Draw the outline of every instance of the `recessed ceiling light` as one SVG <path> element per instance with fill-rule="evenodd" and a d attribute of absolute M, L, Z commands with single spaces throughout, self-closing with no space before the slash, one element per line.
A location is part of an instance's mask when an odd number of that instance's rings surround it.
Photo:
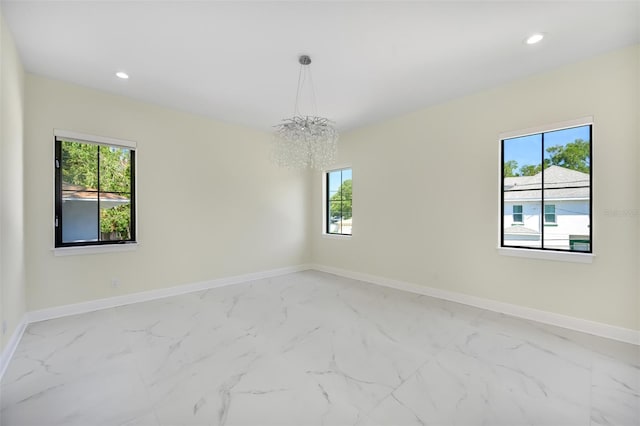
<path fill-rule="evenodd" d="M 116 73 L 116 76 L 121 79 L 128 79 L 129 77 L 130 76 L 126 73 L 121 71 Z"/>
<path fill-rule="evenodd" d="M 535 44 L 539 42 L 544 38 L 544 34 L 540 33 L 537 33 L 530 36 L 526 39 L 526 44 L 533 45 L 531 44 Z"/>

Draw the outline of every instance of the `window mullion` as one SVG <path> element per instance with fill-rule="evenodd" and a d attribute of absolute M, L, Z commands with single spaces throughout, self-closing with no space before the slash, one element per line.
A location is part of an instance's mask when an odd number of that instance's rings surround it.
<path fill-rule="evenodd" d="M 545 170 L 544 158 L 545 136 L 544 131 L 541 135 L 541 198 L 540 215 L 540 219 L 539 223 L 541 232 L 541 249 L 545 249 L 545 235 L 544 222 L 545 200 L 544 196 Z"/>
<path fill-rule="evenodd" d="M 97 168 L 96 166 L 97 172 L 97 233 L 98 241 L 102 241 L 101 231 L 100 210 L 101 187 L 100 182 L 101 182 L 100 173 L 100 151 L 101 147 L 99 144 L 97 147 Z"/>
<path fill-rule="evenodd" d="M 62 244 L 62 166 L 62 148 L 61 150 L 62 142 L 56 138 L 55 141 L 55 165 L 54 163 L 55 171 L 55 243 L 56 246 Z"/>

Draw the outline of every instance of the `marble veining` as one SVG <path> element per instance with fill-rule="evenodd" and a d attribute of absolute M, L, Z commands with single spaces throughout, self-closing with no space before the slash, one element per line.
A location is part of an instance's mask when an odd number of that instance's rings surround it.
<path fill-rule="evenodd" d="M 394 290 L 315 271 L 307 271 L 38 323 L 29 325 L 0 385 L 0 422 L 3 426 L 40 425 L 298 425 L 551 425 L 640 425 L 640 348 L 441 300 Z"/>

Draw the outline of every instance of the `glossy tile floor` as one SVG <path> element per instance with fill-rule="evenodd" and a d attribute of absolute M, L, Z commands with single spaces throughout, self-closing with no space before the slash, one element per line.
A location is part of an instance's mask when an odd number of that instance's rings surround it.
<path fill-rule="evenodd" d="M 379 287 L 318 272 L 308 271 L 294 274 L 33 324 L 29 326 L 5 375 L 1 389 L 1 425 L 476 425 L 640 425 L 640 368 L 637 347 L 525 321 L 453 303 Z"/>

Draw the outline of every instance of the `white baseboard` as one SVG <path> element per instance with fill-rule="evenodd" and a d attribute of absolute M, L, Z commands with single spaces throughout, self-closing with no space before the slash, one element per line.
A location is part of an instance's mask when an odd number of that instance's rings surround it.
<path fill-rule="evenodd" d="M 366 282 L 387 287 L 455 302 L 542 323 L 556 326 L 635 345 L 640 345 L 640 331 L 550 312 L 464 294 L 386 278 L 322 265 L 314 264 L 312 269 Z"/>
<path fill-rule="evenodd" d="M 23 335 L 27 325 L 27 316 L 25 313 L 22 317 L 19 323 L 13 332 L 6 346 L 0 354 L 0 380 L 1 380 L 18 345 Z"/>
<path fill-rule="evenodd" d="M 530 320 L 561 327 L 640 346 L 640 331 L 610 325 L 540 310 L 420 285 L 342 269 L 315 264 L 303 264 L 294 266 L 229 277 L 149 291 L 107 298 L 27 312 L 13 333 L 7 345 L 0 355 L 0 380 L 1 380 L 28 324 L 40 321 L 78 314 L 135 303 L 142 302 L 210 289 L 312 269 L 391 288 L 451 301 Z"/>
<path fill-rule="evenodd" d="M 28 324 L 51 319 L 90 312 L 98 310 L 169 297 L 204 290 L 237 284 L 250 281 L 278 276 L 311 269 L 311 265 L 303 264 L 300 265 L 222 278 L 166 288 L 106 298 L 32 311 L 25 313 L 20 323 L 16 328 L 6 347 L 0 355 L 0 380 L 1 380 Z"/>
<path fill-rule="evenodd" d="M 109 308 L 164 298 L 215 288 L 227 286 L 244 282 L 273 277 L 301 271 L 311 269 L 310 265 L 302 265 L 294 266 L 216 279 L 166 288 L 135 293 L 60 306 L 33 311 L 27 313 L 27 322 L 30 323 L 89 312 Z"/>

